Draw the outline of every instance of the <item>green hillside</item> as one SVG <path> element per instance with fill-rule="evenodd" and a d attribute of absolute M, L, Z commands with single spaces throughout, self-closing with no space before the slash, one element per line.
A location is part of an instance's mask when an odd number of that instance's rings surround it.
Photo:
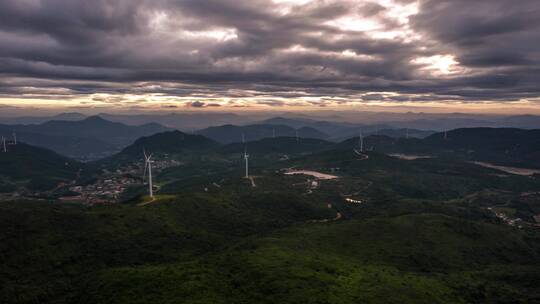
<path fill-rule="evenodd" d="M 123 159 L 142 158 L 143 149 L 149 153 L 162 154 L 184 154 L 197 153 L 219 147 L 219 144 L 203 136 L 187 134 L 179 131 L 169 131 L 160 133 L 150 136 L 140 138 L 131 145 L 127 147 L 113 157 L 114 160 Z"/>
<path fill-rule="evenodd" d="M 246 144 L 236 143 L 223 146 L 221 150 L 224 153 L 234 153 L 243 152 L 245 147 L 247 147 L 249 153 L 264 154 L 292 154 L 313 153 L 328 149 L 333 146 L 333 143 L 320 139 L 307 138 L 283 137 L 277 137 L 275 138 L 267 138 L 255 141 L 247 142 Z"/>
<path fill-rule="evenodd" d="M 184 192 L 178 195 L 159 198 L 157 203 L 142 207 L 127 205 L 86 208 L 74 205 L 48 204 L 25 202 L 0 204 L 0 229 L 5 232 L 0 252 L 5 258 L 0 269 L 0 300 L 5 303 L 148 303 L 153 302 L 200 303 L 454 303 L 531 303 L 540 299 L 539 291 L 532 282 L 539 280 L 539 232 L 527 232 L 499 225 L 486 218 L 464 218 L 456 215 L 453 207 L 437 208 L 425 206 L 419 210 L 415 204 L 400 203 L 400 214 L 391 214 L 398 206 L 383 200 L 360 208 L 363 214 L 340 221 L 316 224 L 309 221 L 333 216 L 321 199 L 292 194 L 288 189 L 264 195 L 263 189 L 252 192 L 240 184 L 232 185 L 246 193 L 230 192 L 231 188 L 208 194 Z"/>
<path fill-rule="evenodd" d="M 540 188 L 540 180 L 523 176 L 500 176 L 500 172 L 493 169 L 486 168 L 470 163 L 444 158 L 419 159 L 410 161 L 402 160 L 376 152 L 367 152 L 369 158 L 364 160 L 351 150 L 330 150 L 324 152 L 293 160 L 292 165 L 301 168 L 307 168 L 324 172 L 328 172 L 333 168 L 337 170 L 333 174 L 354 178 L 360 178 L 373 182 L 372 192 L 382 191 L 403 197 L 422 199 L 436 199 L 434 200 L 457 198 L 485 189 L 498 189 L 508 191 L 525 192 Z"/>
<path fill-rule="evenodd" d="M 47 190 L 53 188 L 63 182 L 67 182 L 76 178 L 77 172 L 81 167 L 79 163 L 46 149 L 32 146 L 22 143 L 15 145 L 8 145 L 8 153 L 0 152 L 0 188 L 11 191 L 21 187 L 31 190 Z"/>
<path fill-rule="evenodd" d="M 446 139 L 444 133 L 437 133 L 426 138 L 423 144 L 437 151 L 445 152 L 447 150 L 454 151 L 471 159 L 480 160 L 508 165 L 525 166 L 540 168 L 540 130 L 529 130 L 506 128 L 471 128 L 467 129 L 458 129 L 447 132 Z"/>
<path fill-rule="evenodd" d="M 402 153 L 426 155 L 441 156 L 454 159 L 483 161 L 503 165 L 522 167 L 540 168 L 540 130 L 529 130 L 505 128 L 464 128 L 446 132 L 436 133 L 423 139 L 413 138 L 392 138 L 385 136 L 368 136 L 364 138 L 364 146 L 368 149 L 388 153 Z M 336 148 L 349 148 L 358 147 L 358 136 L 344 141 L 336 145 Z"/>

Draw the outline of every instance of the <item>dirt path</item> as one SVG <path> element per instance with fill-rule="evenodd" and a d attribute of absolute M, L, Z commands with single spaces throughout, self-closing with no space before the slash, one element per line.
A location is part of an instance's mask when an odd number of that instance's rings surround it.
<path fill-rule="evenodd" d="M 149 202 L 140 203 L 136 206 L 144 206 L 155 202 L 156 200 L 155 196 L 154 198 L 153 196 L 152 200 L 148 201 Z"/>

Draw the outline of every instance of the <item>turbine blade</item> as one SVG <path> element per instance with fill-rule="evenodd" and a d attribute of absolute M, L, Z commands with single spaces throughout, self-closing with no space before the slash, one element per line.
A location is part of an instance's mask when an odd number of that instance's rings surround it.
<path fill-rule="evenodd" d="M 146 160 L 145 163 L 143 175 L 143 183 L 145 182 L 146 178 L 146 174 L 148 163 Z"/>

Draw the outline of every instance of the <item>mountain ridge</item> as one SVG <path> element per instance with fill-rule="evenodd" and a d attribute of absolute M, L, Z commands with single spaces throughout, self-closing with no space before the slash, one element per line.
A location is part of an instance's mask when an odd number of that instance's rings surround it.
<path fill-rule="evenodd" d="M 52 120 L 40 124 L 24 125 L 0 125 L 0 133 L 4 136 L 11 136 L 11 133 L 16 132 L 20 141 L 25 141 L 29 143 L 53 150 L 61 154 L 79 159 L 85 159 L 90 160 L 110 155 L 130 144 L 140 137 L 171 130 L 156 123 L 150 123 L 138 126 L 130 126 L 120 123 L 108 121 L 99 116 L 91 116 L 81 120 L 75 121 Z M 61 143 L 65 140 L 65 144 Z"/>
<path fill-rule="evenodd" d="M 296 129 L 286 125 L 258 124 L 239 126 L 229 124 L 220 126 L 206 128 L 198 131 L 195 133 L 200 134 L 224 144 L 238 142 L 259 140 L 264 138 L 279 137 L 295 137 L 297 132 L 299 137 L 306 138 L 312 138 L 323 139 L 328 137 L 328 135 L 316 129 L 309 127 L 301 127 Z"/>

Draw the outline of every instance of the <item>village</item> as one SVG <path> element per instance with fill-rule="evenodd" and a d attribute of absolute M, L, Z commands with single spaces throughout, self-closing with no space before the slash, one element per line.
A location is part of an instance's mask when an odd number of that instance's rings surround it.
<path fill-rule="evenodd" d="M 133 163 L 121 167 L 113 171 L 105 170 L 91 183 L 84 185 L 76 185 L 69 187 L 69 194 L 60 198 L 61 201 L 74 202 L 79 202 L 87 205 L 106 204 L 117 203 L 125 198 L 123 195 L 130 189 L 135 189 L 144 185 L 147 181 L 143 178 L 144 170 L 144 163 Z M 153 169 L 158 173 L 167 168 L 178 166 L 183 163 L 164 155 L 164 158 L 155 160 L 152 165 Z"/>

